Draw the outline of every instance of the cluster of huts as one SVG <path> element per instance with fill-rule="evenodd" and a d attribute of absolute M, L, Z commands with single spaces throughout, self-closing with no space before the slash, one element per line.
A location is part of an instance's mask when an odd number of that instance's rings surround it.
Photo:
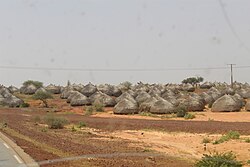
<path fill-rule="evenodd" d="M 226 112 L 239 111 L 242 109 L 250 110 L 250 104 L 247 99 L 250 99 L 250 85 L 247 83 L 244 84 L 240 83 L 235 83 L 233 88 L 229 85 L 225 83 L 216 83 L 206 82 L 198 86 L 198 93 L 196 87 L 190 84 L 145 84 L 140 82 L 134 85 L 127 82 L 125 82 L 118 85 L 103 84 L 97 85 L 93 85 L 91 82 L 85 85 L 79 84 L 73 84 L 65 87 L 53 85 L 52 84 L 45 87 L 37 87 L 33 84 L 25 85 L 19 89 L 13 86 L 8 87 L 0 86 L 0 104 L 9 106 L 10 107 L 19 107 L 24 101 L 14 95 L 17 92 L 24 94 L 32 95 L 39 91 L 48 92 L 55 94 L 60 94 L 61 98 L 66 100 L 72 106 L 79 106 L 92 105 L 98 103 L 102 104 L 105 107 L 114 107 L 114 114 L 129 114 L 143 112 L 147 112 L 157 114 L 164 114 L 175 113 L 178 106 L 183 105 L 187 107 L 188 111 L 203 111 L 207 107 L 211 108 L 212 111 L 217 112 Z"/>

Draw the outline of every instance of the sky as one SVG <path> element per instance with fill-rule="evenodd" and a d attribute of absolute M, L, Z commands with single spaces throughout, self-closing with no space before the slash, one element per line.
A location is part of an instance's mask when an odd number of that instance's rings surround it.
<path fill-rule="evenodd" d="M 96 84 L 105 83 L 117 84 L 124 81 L 135 83 L 139 81 L 150 83 L 179 83 L 185 78 L 192 76 L 202 76 L 208 81 L 230 82 L 230 69 L 205 69 L 216 67 L 227 67 L 227 64 L 232 63 L 239 67 L 244 66 L 250 66 L 250 24 L 249 20 L 250 12 L 250 0 L 244 0 L 114 0 L 13 0 L 9 1 L 0 0 L 0 84 L 20 86 L 26 80 L 38 80 L 47 84 L 51 83 L 65 85 L 69 79 L 73 83 L 80 83 L 84 84 L 91 82 Z M 234 68 L 234 79 L 241 82 L 250 82 L 249 72 L 250 68 Z M 172 69 L 173 70 L 153 71 L 134 71 L 130 69 L 160 69 Z M 130 71 L 95 71 L 95 69 L 127 69 Z M 3 68 L 7 67 L 23 67 L 42 68 L 42 70 L 31 69 Z M 92 69 L 92 71 L 82 71 L 68 70 L 66 69 Z M 47 68 L 62 68 L 67 70 L 52 70 Z M 197 70 L 187 70 L 191 68 L 202 68 Z"/>

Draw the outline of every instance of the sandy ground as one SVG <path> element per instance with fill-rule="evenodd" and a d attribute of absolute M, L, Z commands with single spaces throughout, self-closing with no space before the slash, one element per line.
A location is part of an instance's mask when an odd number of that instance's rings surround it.
<path fill-rule="evenodd" d="M 88 127 L 91 126 L 91 121 L 95 125 L 102 127 L 104 122 L 107 122 L 105 119 L 101 119 L 100 122 L 96 122 L 94 118 L 73 114 L 68 114 L 62 115 L 66 118 L 74 120 L 78 123 L 83 120 L 89 126 L 82 129 L 76 129 L 76 131 L 72 131 L 72 126 L 76 127 L 78 125 L 72 122 L 63 129 L 58 130 L 46 129 L 45 124 L 41 123 L 37 124 L 34 122 L 34 118 L 38 117 L 42 118 L 43 116 L 47 115 L 46 111 L 36 111 L 28 109 L 11 109 L 5 108 L 0 110 L 0 122 L 3 117 L 3 121 L 7 123 L 8 127 L 0 130 L 8 136 L 14 141 L 38 162 L 42 164 L 43 167 L 70 167 L 68 166 L 77 167 L 89 166 L 101 167 L 106 166 L 119 167 L 123 166 L 130 167 L 140 167 L 163 166 L 189 167 L 192 165 L 184 160 L 152 151 L 148 151 L 143 142 L 126 139 L 109 135 L 109 131 Z M 81 158 L 74 161 L 68 161 L 66 159 L 67 158 L 75 157 L 88 155 L 92 158 Z M 56 160 L 58 159 L 67 161 L 60 161 L 54 164 L 47 164 L 42 163 L 47 160 Z M 102 136 L 103 131 L 109 136 Z M 107 121 L 112 124 L 113 119 Z M 118 120 L 118 124 L 122 122 Z M 119 154 L 126 154 L 122 156 Z"/>
<path fill-rule="evenodd" d="M 245 111 L 243 110 L 240 112 L 212 112 L 209 110 L 205 111 L 207 112 L 197 113 L 193 113 L 197 117 L 193 120 L 204 121 L 212 120 L 216 121 L 231 122 L 250 122 L 250 112 Z"/>
<path fill-rule="evenodd" d="M 204 112 L 194 112 L 195 118 L 191 120 L 186 120 L 183 118 L 174 118 L 173 115 L 166 115 L 144 116 L 138 114 L 134 115 L 114 115 L 111 108 L 105 108 L 105 112 L 99 113 L 89 116 L 84 116 L 84 107 L 72 107 L 57 96 L 53 100 L 49 100 L 50 109 L 44 109 L 40 101 L 29 101 L 32 107 L 25 109 L 0 109 L 0 116 L 3 120 L 8 122 L 9 128 L 6 132 L 13 139 L 28 153 L 34 158 L 39 161 L 77 155 L 92 154 L 111 154 L 115 152 L 136 152 L 141 153 L 157 151 L 171 158 L 161 157 L 156 157 L 156 161 L 152 161 L 151 157 L 136 157 L 130 156 L 122 158 L 100 158 L 89 161 L 87 160 L 57 164 L 54 166 L 80 166 L 87 163 L 91 166 L 119 166 L 123 165 L 138 166 L 165 166 L 170 163 L 173 166 L 191 166 L 185 163 L 190 160 L 193 162 L 201 158 L 203 154 L 208 154 L 215 151 L 222 152 L 232 151 L 236 154 L 238 159 L 245 162 L 250 159 L 250 144 L 244 141 L 245 138 L 250 138 L 250 112 L 243 111 L 239 112 L 217 113 L 212 113 L 209 109 Z M 50 130 L 43 132 L 44 127 L 38 125 L 34 125 L 34 118 L 37 116 L 42 117 L 53 110 L 57 114 L 66 118 L 74 125 L 82 121 L 88 125 L 83 131 L 71 132 L 72 124 L 67 128 L 60 130 Z M 221 137 L 221 135 L 226 133 L 230 130 L 234 130 L 246 135 L 237 140 L 231 140 L 222 144 L 214 145 L 210 143 L 206 145 L 206 150 L 204 150 L 204 145 L 202 141 L 205 137 L 213 141 Z M 150 162 L 145 162 L 144 158 L 150 158 Z M 170 157 L 172 157 L 176 157 L 181 159 L 174 159 Z"/>
<path fill-rule="evenodd" d="M 214 121 L 233 122 L 250 122 L 250 112 L 244 111 L 244 110 L 240 112 L 212 112 L 209 110 L 204 111 L 206 112 L 190 112 L 195 115 L 195 118 L 191 120 L 194 121 Z M 155 115 L 154 117 L 148 116 L 142 116 L 137 114 L 135 115 L 116 115 L 111 111 L 107 111 L 109 112 L 102 113 L 98 113 L 92 116 L 92 117 L 111 118 L 123 118 L 136 119 L 155 120 L 186 120 L 182 118 L 177 118 L 171 117 L 171 115 L 170 114 L 166 115 Z"/>
<path fill-rule="evenodd" d="M 148 131 L 150 130 L 142 131 L 137 131 L 130 130 L 126 131 L 118 131 L 111 133 L 105 134 L 104 132 L 103 135 L 113 136 L 116 137 L 133 141 L 139 141 L 147 145 L 148 149 L 157 151 L 163 153 L 167 155 L 174 156 L 181 158 L 185 157 L 186 160 L 190 160 L 194 162 L 199 159 L 205 154 L 209 154 L 215 152 L 226 152 L 233 151 L 237 156 L 238 160 L 242 161 L 242 162 L 246 163 L 246 161 L 250 159 L 250 143 L 246 143 L 244 140 L 247 138 L 250 138 L 250 136 L 241 136 L 240 139 L 227 141 L 221 144 L 216 145 L 209 143 L 205 146 L 202 142 L 204 138 L 210 138 L 211 142 L 221 137 L 221 135 L 198 134 L 186 133 L 179 133 L 175 132 L 171 133 L 156 131 Z"/>

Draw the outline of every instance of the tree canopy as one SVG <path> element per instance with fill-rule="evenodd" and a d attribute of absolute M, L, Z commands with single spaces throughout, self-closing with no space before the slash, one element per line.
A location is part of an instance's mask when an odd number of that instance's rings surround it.
<path fill-rule="evenodd" d="M 184 79 L 182 82 L 182 83 L 187 84 L 188 83 L 193 85 L 196 84 L 200 83 L 204 81 L 204 78 L 202 77 L 191 77 Z"/>
<path fill-rule="evenodd" d="M 54 97 L 48 92 L 38 91 L 31 97 L 36 100 L 40 100 L 44 103 L 45 107 L 48 107 L 48 104 L 46 100 L 48 99 L 52 99 Z"/>
<path fill-rule="evenodd" d="M 23 85 L 23 86 L 34 85 L 37 89 L 43 87 L 43 83 L 39 81 L 28 80 L 24 82 Z"/>

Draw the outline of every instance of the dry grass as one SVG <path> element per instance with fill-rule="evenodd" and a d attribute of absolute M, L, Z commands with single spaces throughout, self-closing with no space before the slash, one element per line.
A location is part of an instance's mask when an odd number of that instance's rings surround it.
<path fill-rule="evenodd" d="M 40 149 L 53 154 L 57 155 L 61 157 L 67 157 L 72 156 L 71 154 L 67 153 L 64 152 L 54 147 L 48 145 L 44 143 L 41 143 L 22 134 L 21 134 L 14 130 L 9 128 L 5 128 L 3 131 L 7 134 L 11 136 L 13 136 L 26 141 L 31 143 L 35 146 L 39 147 Z"/>

